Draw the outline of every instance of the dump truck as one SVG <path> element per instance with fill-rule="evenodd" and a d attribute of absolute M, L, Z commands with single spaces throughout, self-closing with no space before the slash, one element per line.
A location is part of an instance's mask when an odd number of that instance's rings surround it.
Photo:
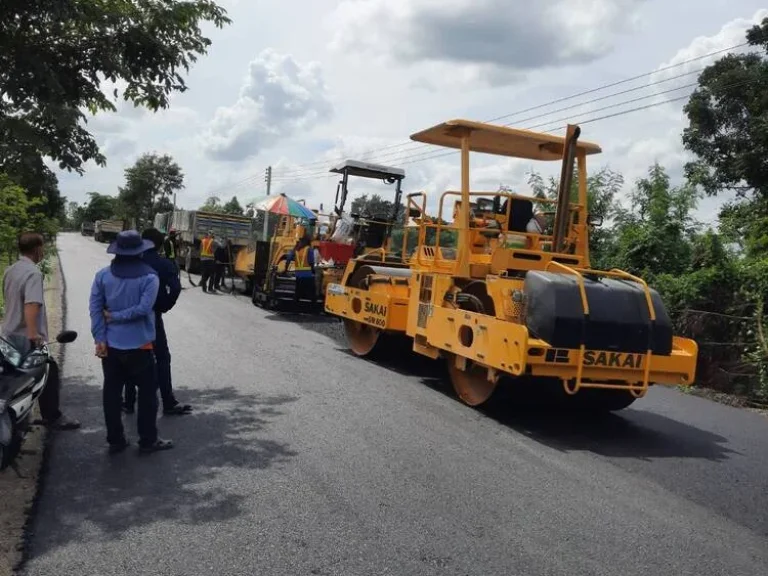
<path fill-rule="evenodd" d="M 95 231 L 95 227 L 94 222 L 82 222 L 80 227 L 81 235 L 86 236 L 93 236 Z"/>
<path fill-rule="evenodd" d="M 233 263 L 240 250 L 248 245 L 254 232 L 254 219 L 245 216 L 214 212 L 177 209 L 170 212 L 155 215 L 154 226 L 158 229 L 165 232 L 175 229 L 180 239 L 180 244 L 177 256 L 177 264 L 189 273 L 195 274 L 200 272 L 199 244 L 202 238 L 211 230 L 217 239 L 231 241 Z"/>
<path fill-rule="evenodd" d="M 408 259 L 404 251 L 400 262 L 377 263 L 365 255 L 349 261 L 341 281 L 327 287 L 325 310 L 341 318 L 349 347 L 357 356 L 370 356 L 382 351 L 387 335 L 406 338 L 415 353 L 446 362 L 450 380 L 459 399 L 472 407 L 487 403 L 500 382 L 561 385 L 562 397 L 585 410 L 601 412 L 623 409 L 645 395 L 651 385 L 691 385 L 695 377 L 698 348 L 695 341 L 673 335 L 672 324 L 658 292 L 640 278 L 620 270 L 601 271 L 591 268 L 588 241 L 590 229 L 600 224 L 600 216 L 587 213 L 587 157 L 602 152 L 597 144 L 579 141 L 580 127 L 569 125 L 565 137 L 463 120 L 451 120 L 411 135 L 411 140 L 461 150 L 461 188 L 444 192 L 439 198 L 436 218 L 427 215 L 425 193 L 408 194 L 405 216 L 416 223 L 416 252 Z M 477 152 L 529 160 L 562 162 L 558 198 L 551 201 L 504 191 L 488 192 L 470 190 L 470 154 Z M 442 230 L 453 230 L 458 241 L 455 246 L 441 246 Z M 533 221 L 546 223 L 543 231 L 532 225 Z M 448 222 L 454 201 L 455 218 Z M 551 227 L 544 213 L 552 212 Z M 436 231 L 427 243 L 428 230 Z M 574 163 L 577 167 L 577 179 L 574 183 Z"/>
<path fill-rule="evenodd" d="M 94 239 L 99 242 L 110 242 L 114 240 L 120 232 L 121 232 L 126 228 L 124 220 L 111 219 L 113 220 L 97 220 L 94 224 Z"/>

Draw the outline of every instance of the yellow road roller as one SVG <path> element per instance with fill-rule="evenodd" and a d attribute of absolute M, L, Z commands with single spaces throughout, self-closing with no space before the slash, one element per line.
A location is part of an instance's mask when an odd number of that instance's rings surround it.
<path fill-rule="evenodd" d="M 533 382 L 559 380 L 566 395 L 582 397 L 591 410 L 620 410 L 644 395 L 652 384 L 689 385 L 694 381 L 698 349 L 695 341 L 673 335 L 670 318 L 658 293 L 639 278 L 621 270 L 600 271 L 590 268 L 588 235 L 602 219 L 587 212 L 587 156 L 602 152 L 598 145 L 579 140 L 580 127 L 569 125 L 565 137 L 464 120 L 451 120 L 412 135 L 411 140 L 461 150 L 461 190 L 444 192 L 438 199 L 437 217 L 427 217 L 424 193 L 408 194 L 406 212 L 418 237 L 414 253 L 406 258 L 404 243 L 403 262 L 378 264 L 362 258 L 349 261 L 341 281 L 327 286 L 325 310 L 342 318 L 349 348 L 360 357 L 375 353 L 387 334 L 409 337 L 415 352 L 435 359 L 444 358 L 457 396 L 468 405 L 479 406 L 490 398 L 502 377 Z M 561 161 L 559 196 L 552 200 L 506 192 L 470 191 L 470 152 L 542 161 Z M 457 241 L 448 245 L 452 233 Z"/>

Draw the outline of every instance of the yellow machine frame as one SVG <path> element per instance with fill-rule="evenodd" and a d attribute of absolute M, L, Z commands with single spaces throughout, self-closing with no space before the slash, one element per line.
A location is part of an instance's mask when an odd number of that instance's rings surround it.
<path fill-rule="evenodd" d="M 566 138 L 464 120 L 451 120 L 412 135 L 411 140 L 461 150 L 461 190 L 442 193 L 436 220 L 426 217 L 426 196 L 422 193 L 407 195 L 406 214 L 418 222 L 418 247 L 408 263 L 375 265 L 370 256 L 350 261 L 341 282 L 327 286 L 325 309 L 343 319 L 350 348 L 361 357 L 373 352 L 382 333 L 405 334 L 413 340 L 413 351 L 432 358 L 446 357 L 451 378 L 459 397 L 469 405 L 480 405 L 491 396 L 501 375 L 560 379 L 567 395 L 574 395 L 585 389 L 622 391 L 621 400 L 607 403 L 608 409 L 620 409 L 645 394 L 651 384 L 690 385 L 694 381 L 698 348 L 693 340 L 674 336 L 670 355 L 626 353 L 586 349 L 583 343 L 578 349 L 557 349 L 530 334 L 522 316 L 524 308 L 521 299 L 524 279 L 508 272 L 536 270 L 573 275 L 577 281 L 585 319 L 590 314 L 584 275 L 612 278 L 637 283 L 644 292 L 651 324 L 657 319 L 650 289 L 643 280 L 621 270 L 601 271 L 591 269 L 588 240 L 590 220 L 587 210 L 587 156 L 602 152 L 598 145 L 578 140 L 579 127 L 569 126 Z M 562 162 L 560 194 L 556 201 L 501 192 L 470 192 L 470 151 L 535 160 Z M 511 200 L 517 198 L 539 203 L 554 203 L 557 207 L 553 235 L 513 232 L 519 244 L 507 243 L 497 226 L 510 218 Z M 471 199 L 482 196 L 496 196 L 508 200 L 506 213 L 470 215 Z M 439 246 L 440 232 L 449 229 L 459 237 L 455 250 Z M 445 204 L 451 196 L 458 200 L 453 224 L 444 224 Z M 577 198 L 570 198 L 574 160 L 578 169 Z M 428 229 L 434 229 L 435 243 L 425 242 Z M 618 397 L 615 393 L 602 396 Z"/>

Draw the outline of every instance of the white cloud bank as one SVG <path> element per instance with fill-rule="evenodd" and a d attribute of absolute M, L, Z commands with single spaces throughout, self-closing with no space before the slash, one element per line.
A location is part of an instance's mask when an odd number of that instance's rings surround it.
<path fill-rule="evenodd" d="M 212 120 L 202 136 L 203 146 L 210 159 L 238 162 L 258 154 L 263 149 L 272 147 L 281 140 L 302 131 L 310 130 L 333 115 L 333 107 L 329 98 L 320 65 L 314 62 L 303 64 L 297 62 L 289 55 L 280 54 L 273 50 L 268 49 L 263 51 L 250 63 L 248 73 L 236 102 L 232 106 L 218 108 Z"/>

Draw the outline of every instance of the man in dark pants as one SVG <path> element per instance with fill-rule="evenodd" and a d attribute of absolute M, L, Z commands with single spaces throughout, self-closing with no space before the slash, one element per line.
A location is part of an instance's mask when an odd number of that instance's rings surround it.
<path fill-rule="evenodd" d="M 5 338 L 17 344 L 24 353 L 48 340 L 47 323 L 42 270 L 36 265 L 44 258 L 44 240 L 41 234 L 29 232 L 21 235 L 18 242 L 20 257 L 17 262 L 6 269 L 3 279 L 3 290 L 5 306 L 5 312 L 1 332 Z M 60 430 L 73 430 L 80 428 L 80 423 L 76 420 L 66 417 L 60 410 L 60 377 L 58 365 L 50 359 L 48 381 L 38 400 L 39 407 L 43 422 L 47 427 Z"/>
<path fill-rule="evenodd" d="M 217 246 L 214 253 L 215 257 L 216 267 L 214 287 L 217 290 L 222 290 L 222 285 L 225 277 L 226 267 L 230 264 L 229 260 L 229 256 L 231 252 L 231 241 L 227 239 L 225 243 Z"/>
<path fill-rule="evenodd" d="M 159 251 L 163 243 L 163 234 L 155 228 L 145 229 L 141 237 L 152 242 L 157 249 L 145 252 L 143 258 L 144 262 L 154 269 L 159 279 L 159 289 L 154 308 L 156 337 L 154 344 L 157 372 L 157 379 L 163 406 L 163 413 L 167 415 L 177 415 L 188 414 L 191 410 L 191 406 L 187 404 L 182 405 L 174 396 L 172 385 L 171 370 L 171 358 L 164 324 L 163 315 L 173 308 L 181 292 L 181 286 L 174 263 L 160 256 Z M 135 389 L 126 385 L 125 400 L 125 412 L 132 413 L 135 399 Z"/>
<path fill-rule="evenodd" d="M 144 453 L 173 448 L 173 442 L 159 438 L 156 425 L 157 409 L 157 381 L 153 343 L 156 339 L 154 306 L 159 288 L 159 279 L 154 270 L 143 261 L 142 254 L 155 246 L 152 242 L 145 240 L 134 230 L 119 232 L 116 240 L 108 247 L 107 252 L 116 255 L 110 265 L 98 271 L 92 284 L 89 307 L 96 356 L 101 358 L 104 377 L 103 388 L 103 407 L 110 453 L 122 452 L 129 444 L 125 437 L 121 414 L 122 391 L 125 384 L 138 388 L 138 427 L 140 451 Z"/>
<path fill-rule="evenodd" d="M 202 269 L 202 273 L 200 283 L 203 292 L 215 293 L 214 287 L 215 277 L 215 256 L 216 244 L 212 229 L 209 230 L 206 236 L 200 242 L 200 260 Z"/>

